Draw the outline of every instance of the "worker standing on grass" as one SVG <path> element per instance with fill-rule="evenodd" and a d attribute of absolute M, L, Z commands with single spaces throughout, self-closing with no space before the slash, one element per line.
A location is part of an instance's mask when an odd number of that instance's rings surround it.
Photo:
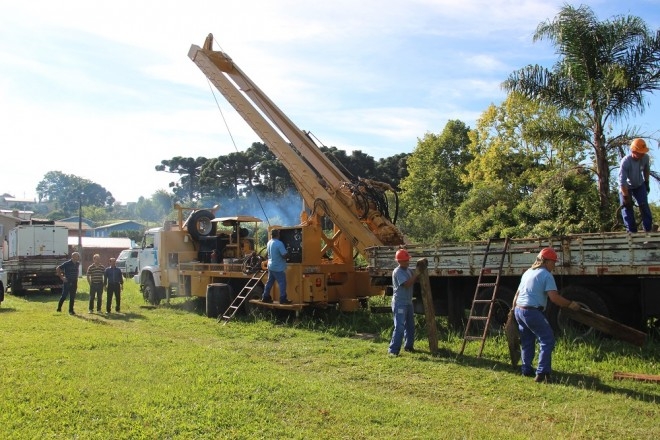
<path fill-rule="evenodd" d="M 286 284 L 286 272 L 287 265 L 286 261 L 287 251 L 283 242 L 279 240 L 279 230 L 273 229 L 271 232 L 271 238 L 267 244 L 268 261 L 267 265 L 268 271 L 268 279 L 263 292 L 262 302 L 269 303 L 273 302 L 270 292 L 275 281 L 277 281 L 280 292 L 279 304 L 291 304 L 291 301 L 287 299 Z"/>
<path fill-rule="evenodd" d="M 559 295 L 558 291 L 552 272 L 558 259 L 557 254 L 553 248 L 548 247 L 541 250 L 532 266 L 523 275 L 518 289 L 515 307 L 515 317 L 519 327 L 521 346 L 522 374 L 529 377 L 535 377 L 535 382 L 550 382 L 552 373 L 551 362 L 552 353 L 555 343 L 553 331 L 544 314 L 548 298 L 555 304 L 561 307 L 567 307 L 573 310 L 580 310 L 580 305 Z M 532 363 L 535 353 L 535 342 L 538 338 L 540 347 L 537 371 L 532 368 Z"/>
<path fill-rule="evenodd" d="M 408 252 L 404 249 L 399 249 L 395 255 L 395 259 L 399 265 L 394 270 L 392 274 L 393 293 L 392 304 L 394 327 L 391 341 L 389 346 L 388 353 L 393 356 L 398 356 L 401 348 L 402 343 L 405 338 L 404 350 L 410 352 L 414 352 L 414 332 L 415 328 L 413 304 L 413 287 L 418 275 L 409 268 L 410 256 Z"/>
<path fill-rule="evenodd" d="M 75 297 L 77 290 L 77 286 L 80 262 L 80 254 L 77 252 L 73 252 L 70 259 L 56 267 L 56 274 L 63 282 L 62 294 L 58 303 L 57 312 L 61 312 L 62 306 L 68 295 L 69 299 L 69 314 L 75 315 L 74 307 Z"/>
<path fill-rule="evenodd" d="M 652 214 L 648 202 L 648 194 L 650 191 L 650 160 L 647 154 L 649 150 L 644 139 L 637 138 L 632 141 L 630 148 L 630 153 L 621 160 L 619 174 L 620 198 L 623 222 L 628 232 L 637 232 L 633 203 L 632 198 L 637 202 L 641 214 L 643 227 L 646 232 L 652 232 Z"/>
<path fill-rule="evenodd" d="M 113 295 L 114 295 L 116 303 L 115 311 L 120 314 L 121 308 L 121 292 L 123 288 L 123 274 L 120 269 L 116 265 L 116 258 L 109 258 L 109 267 L 105 268 L 103 276 L 103 285 L 105 286 L 107 299 L 106 306 L 106 312 L 108 315 L 111 311 Z"/>
<path fill-rule="evenodd" d="M 89 313 L 93 313 L 95 298 L 96 296 L 97 302 L 96 311 L 101 312 L 103 286 L 103 279 L 105 268 L 100 262 L 100 254 L 93 254 L 93 263 L 88 268 L 86 274 L 89 285 Z"/>

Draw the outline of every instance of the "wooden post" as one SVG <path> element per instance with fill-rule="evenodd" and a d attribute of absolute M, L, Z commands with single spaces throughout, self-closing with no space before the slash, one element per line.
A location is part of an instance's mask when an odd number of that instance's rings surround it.
<path fill-rule="evenodd" d="M 434 355 L 438 353 L 438 339 L 436 322 L 435 317 L 435 313 L 430 284 L 430 280 L 427 269 L 428 265 L 428 261 L 424 258 L 417 261 L 416 266 L 419 275 L 418 278 L 418 282 L 420 283 L 425 314 L 426 323 L 428 335 L 430 352 Z"/>

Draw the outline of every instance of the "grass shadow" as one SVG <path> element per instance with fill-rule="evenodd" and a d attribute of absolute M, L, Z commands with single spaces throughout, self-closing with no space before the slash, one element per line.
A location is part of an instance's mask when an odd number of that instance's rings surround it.
<path fill-rule="evenodd" d="M 77 311 L 75 317 L 82 320 L 99 324 L 103 324 L 108 325 L 112 321 L 122 321 L 129 322 L 139 320 L 143 320 L 147 318 L 142 314 L 129 312 L 130 313 L 104 313 L 100 312 L 92 313 L 78 313 Z"/>
<path fill-rule="evenodd" d="M 592 390 L 609 394 L 615 393 L 630 398 L 649 403 L 656 403 L 660 401 L 660 392 L 650 392 L 646 391 L 642 392 L 622 386 L 620 387 L 603 383 L 600 379 L 590 376 L 582 374 L 564 372 L 555 370 L 552 376 L 553 383 L 549 385 L 560 385 Z M 433 355 L 429 352 L 417 352 L 428 354 L 427 360 L 433 362 L 445 362 L 449 360 L 463 366 L 467 366 L 492 371 L 500 371 L 508 373 L 514 376 L 522 376 L 520 366 L 514 367 L 509 363 L 487 358 L 481 358 L 468 354 L 461 355 L 453 352 L 447 349 L 441 349 L 438 354 Z M 549 384 L 534 384 L 533 378 L 529 378 L 531 385 L 546 386 Z"/>
<path fill-rule="evenodd" d="M 0 313 L 6 313 L 18 311 L 16 309 L 11 307 L 7 308 L 6 307 L 4 308 L 0 307 Z"/>
<path fill-rule="evenodd" d="M 23 299 L 28 302 L 32 302 L 45 303 L 56 302 L 61 298 L 61 293 L 51 293 L 41 292 L 39 293 L 28 293 L 24 295 L 13 295 L 17 298 Z M 89 292 L 84 292 L 78 291 L 75 296 L 75 301 L 89 301 Z M 68 295 L 67 300 L 68 302 Z"/>

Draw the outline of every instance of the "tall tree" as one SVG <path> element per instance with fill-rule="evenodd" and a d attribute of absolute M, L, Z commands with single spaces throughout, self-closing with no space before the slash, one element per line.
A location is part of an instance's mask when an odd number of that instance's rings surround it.
<path fill-rule="evenodd" d="M 395 188 L 399 188 L 401 180 L 408 176 L 407 165 L 407 161 L 411 153 L 401 153 L 396 155 L 379 159 L 376 165 L 376 180 L 386 183 Z"/>
<path fill-rule="evenodd" d="M 606 128 L 635 112 L 642 113 L 645 109 L 645 95 L 660 88 L 660 32 L 651 32 L 642 19 L 632 16 L 621 16 L 600 22 L 589 7 L 565 5 L 554 19 L 539 24 L 534 35 L 534 42 L 545 39 L 550 40 L 560 58 L 551 70 L 538 65 L 530 65 L 512 73 L 502 86 L 507 90 L 520 92 L 531 99 L 537 99 L 544 103 L 557 106 L 586 125 L 586 129 L 575 132 L 547 129 L 548 136 L 568 139 L 591 146 L 598 183 L 601 222 L 605 225 L 609 224 L 610 208 L 610 166 L 617 162 L 615 152 L 635 134 L 626 132 L 607 138 Z"/>
<path fill-rule="evenodd" d="M 207 161 L 202 168 L 200 175 L 200 184 L 209 188 L 209 195 L 218 198 L 222 198 L 237 199 L 248 190 L 255 176 L 255 169 L 258 164 L 253 157 L 251 157 L 244 152 L 232 152 L 230 154 L 211 159 Z"/>
<path fill-rule="evenodd" d="M 407 160 L 407 168 L 409 175 L 401 181 L 402 194 L 401 199 L 401 209 L 406 214 L 401 217 L 401 226 L 410 237 L 418 241 L 438 240 L 451 238 L 451 220 L 456 209 L 465 197 L 469 186 L 463 183 L 466 165 L 473 159 L 467 148 L 470 142 L 468 135 L 469 129 L 462 121 L 454 120 L 448 122 L 440 135 L 429 133 L 419 140 L 416 148 Z"/>
<path fill-rule="evenodd" d="M 199 178 L 202 166 L 208 161 L 203 157 L 197 157 L 197 158 L 177 156 L 169 160 L 162 160 L 160 165 L 155 166 L 156 171 L 161 171 L 180 175 L 177 181 L 170 182 L 169 186 L 172 188 L 174 193 L 181 198 L 192 201 L 201 196 L 199 185 Z"/>
<path fill-rule="evenodd" d="M 57 209 L 62 211 L 68 216 L 77 215 L 79 206 L 82 202 L 82 206 L 104 207 L 110 210 L 115 201 L 111 193 L 100 185 L 89 180 L 73 175 L 65 174 L 59 171 L 50 171 L 45 174 L 43 179 L 38 184 L 36 189 L 38 195 L 39 201 L 54 202 Z"/>
<path fill-rule="evenodd" d="M 562 118 L 561 113 L 554 107 L 541 104 L 516 93 L 511 93 L 500 106 L 491 105 L 479 118 L 476 129 L 470 132 L 471 143 L 469 148 L 475 158 L 466 166 L 467 173 L 464 180 L 471 188 L 468 196 L 457 210 L 454 219 L 454 230 L 457 238 L 467 240 L 493 237 L 565 234 L 571 232 L 593 232 L 597 221 L 589 222 L 583 218 L 597 218 L 598 209 L 593 207 L 593 200 L 597 199 L 592 177 L 580 164 L 583 158 L 582 148 L 561 140 L 548 140 L 539 133 L 539 124 L 549 124 L 571 128 L 576 122 L 571 118 Z"/>
<path fill-rule="evenodd" d="M 259 164 L 256 170 L 257 179 L 253 183 L 254 187 L 261 193 L 269 193 L 281 195 L 289 193 L 293 191 L 297 191 L 290 174 L 286 167 L 281 163 L 270 149 L 265 144 L 255 141 L 247 151 L 249 155 L 254 157 Z"/>

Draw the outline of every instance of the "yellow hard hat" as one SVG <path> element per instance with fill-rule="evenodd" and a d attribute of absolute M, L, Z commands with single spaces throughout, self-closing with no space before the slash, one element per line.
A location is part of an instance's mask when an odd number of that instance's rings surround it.
<path fill-rule="evenodd" d="M 632 142 L 630 146 L 631 151 L 642 154 L 644 154 L 648 153 L 649 149 L 646 144 L 646 143 L 643 139 L 639 138 L 635 138 Z"/>

